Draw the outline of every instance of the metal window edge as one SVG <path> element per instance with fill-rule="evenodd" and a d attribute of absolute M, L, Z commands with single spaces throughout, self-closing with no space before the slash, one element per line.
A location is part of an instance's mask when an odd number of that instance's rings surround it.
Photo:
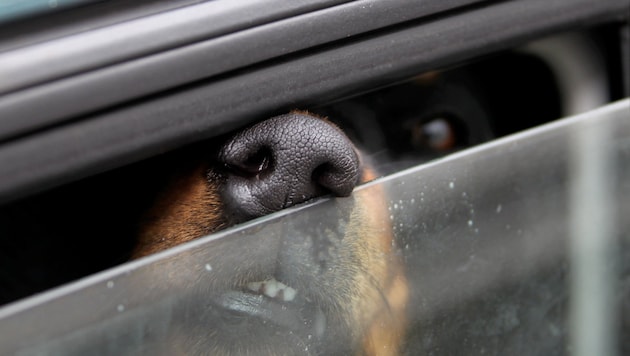
<path fill-rule="evenodd" d="M 459 0 L 427 3 L 399 1 L 387 2 L 368 0 L 349 3 L 296 16 L 228 34 L 177 48 L 64 78 L 25 89 L 0 97 L 0 115 L 2 119 L 0 130 L 0 140 L 4 140 L 68 120 L 81 115 L 158 92 L 274 58 L 398 23 L 456 8 L 480 0 Z"/>
<path fill-rule="evenodd" d="M 265 1 L 257 0 L 227 1 L 215 0 L 156 14 L 29 46 L 0 54 L 0 94 L 10 92 L 42 82 L 149 54 L 170 49 L 205 38 L 210 38 L 303 13 L 339 4 L 350 0 L 302 0 L 289 2 L 278 0 Z"/>

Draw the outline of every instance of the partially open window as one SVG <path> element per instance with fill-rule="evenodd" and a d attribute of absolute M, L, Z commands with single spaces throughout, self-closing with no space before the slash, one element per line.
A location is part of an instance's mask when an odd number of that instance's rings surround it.
<path fill-rule="evenodd" d="M 11 302 L 68 282 L 79 281 L 56 290 L 0 309 L 0 348 L 6 352 L 84 354 L 96 350 L 111 354 L 198 352 L 316 354 L 363 352 L 474 354 L 564 353 L 573 326 L 567 321 L 569 288 L 571 217 L 576 204 L 569 188 L 575 185 L 575 151 L 574 130 L 606 126 L 607 159 L 614 170 L 601 170 L 619 194 L 604 202 L 611 211 L 624 217 L 630 208 L 623 198 L 628 194 L 628 126 L 623 117 L 629 106 L 621 88 L 617 24 L 545 38 L 514 48 L 390 80 L 379 78 L 377 86 L 360 83 L 332 99 L 298 108 L 328 119 L 345 132 L 375 169 L 368 182 L 348 198 L 319 200 L 241 225 L 127 264 L 137 242 L 137 230 L 173 176 L 185 171 L 186 153 L 214 155 L 212 140 L 225 139 L 228 129 L 207 142 L 197 142 L 168 152 L 5 204 L 0 209 L 0 303 Z M 627 251 L 627 223 L 609 220 L 615 226 L 611 246 Z M 266 150 L 259 150 L 245 173 L 255 175 L 269 164 Z M 611 338 L 609 342 L 627 351 L 627 341 Z M 625 261 L 615 265 L 615 274 L 628 272 Z M 557 119 L 578 114 L 583 115 L 541 127 Z M 45 314 L 54 325 L 38 322 Z M 612 290 L 626 297 L 628 288 Z M 614 306 L 627 307 L 619 298 Z M 619 329 L 627 332 L 624 318 Z M 191 187 L 177 181 L 182 190 Z"/>

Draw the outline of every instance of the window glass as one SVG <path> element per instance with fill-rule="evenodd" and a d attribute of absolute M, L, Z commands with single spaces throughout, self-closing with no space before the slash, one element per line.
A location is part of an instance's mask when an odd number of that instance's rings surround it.
<path fill-rule="evenodd" d="M 0 3 L 0 24 L 12 20 L 34 15 L 45 14 L 65 8 L 97 2 L 104 0 L 31 0 L 27 1 L 17 0 L 5 0 Z"/>
<path fill-rule="evenodd" d="M 570 339 L 594 321 L 579 311 L 594 302 L 595 311 L 604 315 L 605 345 L 616 351 L 618 342 L 627 350 L 627 340 L 613 337 L 628 331 L 619 329 L 628 291 L 620 275 L 627 275 L 628 222 L 622 218 L 630 212 L 627 197 L 630 193 L 629 123 L 626 116 L 630 103 L 626 100 L 602 109 L 501 140 L 367 184 L 348 198 L 326 199 L 307 207 L 290 209 L 82 281 L 43 298 L 2 310 L 0 328 L 2 353 L 11 353 L 21 347 L 26 354 L 89 354 L 96 350 L 109 354 L 140 353 L 217 352 L 311 354 L 345 353 L 352 349 L 387 350 L 393 353 L 488 354 L 563 354 Z M 572 236 L 598 215 L 579 215 L 581 196 L 591 194 L 579 188 L 587 157 L 571 158 L 581 132 L 593 132 L 594 127 L 603 127 L 606 151 L 610 169 L 600 171 L 604 184 L 613 183 L 589 199 L 606 205 L 608 229 L 590 229 L 601 234 L 586 237 L 587 259 Z M 604 297 L 584 300 L 585 306 L 572 304 L 588 282 L 598 282 L 599 289 L 586 291 L 591 297 L 601 292 Z M 602 275 L 579 272 L 594 261 L 603 262 Z"/>

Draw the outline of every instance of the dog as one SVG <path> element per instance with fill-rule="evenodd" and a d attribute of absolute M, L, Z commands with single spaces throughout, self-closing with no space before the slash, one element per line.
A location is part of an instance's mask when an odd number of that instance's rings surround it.
<path fill-rule="evenodd" d="M 487 112 L 465 85 L 454 85 L 437 73 L 428 73 L 408 83 L 311 111 L 295 111 L 265 120 L 206 145 L 199 145 L 185 153 L 185 167 L 171 178 L 142 219 L 132 258 L 143 257 L 234 225 L 327 195 L 347 198 L 355 186 L 369 182 L 378 177 L 492 138 Z M 318 311 L 295 317 L 311 325 L 325 319 L 326 328 L 310 327 L 305 331 L 299 326 L 291 324 L 295 329 L 287 331 L 281 325 L 275 334 L 241 326 L 210 328 L 211 340 L 199 334 L 173 340 L 174 352 L 187 354 L 207 350 L 214 354 L 332 354 L 397 355 L 403 351 L 409 322 L 406 318 L 410 288 L 390 224 L 387 193 L 374 186 L 369 194 L 356 194 L 342 237 L 333 234 L 306 236 L 280 251 L 283 270 L 259 280 L 255 277 L 241 278 L 240 284 L 230 288 L 246 290 L 246 294 L 236 293 L 235 302 L 244 304 L 261 295 L 274 300 L 293 311 L 278 293 L 292 293 L 296 290 L 313 305 L 298 308 Z M 259 324 L 261 313 L 249 312 L 238 316 Z M 262 317 L 263 324 L 281 324 L 285 322 Z M 246 340 L 230 337 L 234 333 L 247 336 Z M 460 118 L 472 119 L 474 126 L 463 122 Z M 255 273 L 238 271 L 248 276 Z"/>
<path fill-rule="evenodd" d="M 295 111 L 257 123 L 228 135 L 187 147 L 127 168 L 82 181 L 5 207 L 0 212 L 1 281 L 0 302 L 8 302 L 103 269 L 114 264 L 147 256 L 246 221 L 324 196 L 349 197 L 357 185 L 373 180 L 379 175 L 344 132 L 330 120 L 308 112 Z M 272 317 L 262 317 L 251 310 L 246 314 L 227 310 L 223 317 L 225 325 L 191 329 L 183 316 L 174 323 L 168 354 L 347 354 L 396 355 L 406 331 L 405 309 L 408 293 L 403 266 L 395 251 L 385 192 L 374 187 L 376 193 L 353 197 L 343 235 L 303 236 L 311 247 L 293 244 L 278 252 L 283 261 L 283 272 L 258 278 L 257 271 L 239 271 L 251 279 L 234 278 L 240 291 L 234 304 L 247 302 L 251 298 L 264 298 L 295 314 L 295 319 L 303 320 L 310 328 L 294 324 L 288 329 Z M 158 278 L 153 281 L 157 288 L 179 286 L 177 280 Z M 282 289 L 284 300 L 293 291 L 300 293 L 293 303 L 282 300 L 271 289 Z M 277 335 L 292 335 L 292 343 Z M 236 344 L 233 335 L 245 335 Z M 234 326 L 233 320 L 249 320 Z"/>
<path fill-rule="evenodd" d="M 326 195 L 348 197 L 356 185 L 373 180 L 377 175 L 343 131 L 326 119 L 306 112 L 295 111 L 262 121 L 227 138 L 214 150 L 196 149 L 197 158 L 187 157 L 188 166 L 171 179 L 148 212 L 141 220 L 138 241 L 131 258 L 143 257 L 212 233 L 224 228 Z M 290 257 L 284 258 L 283 277 L 273 276 L 264 281 L 242 281 L 241 288 L 253 295 L 263 295 L 284 305 L 289 303 L 287 295 L 299 289 L 302 300 L 311 300 L 312 307 L 318 311 L 315 317 L 326 321 L 327 327 L 299 338 L 300 330 L 290 331 L 301 340 L 286 345 L 286 340 L 276 340 L 272 354 L 297 354 L 305 346 L 316 354 L 338 354 L 395 355 L 404 336 L 405 324 L 405 308 L 408 292 L 401 263 L 392 251 L 394 243 L 388 216 L 386 198 L 382 191 L 377 195 L 357 197 L 343 236 L 305 237 L 309 247 L 293 247 Z M 260 340 L 249 328 L 248 341 L 233 345 L 228 337 L 217 337 L 204 341 L 204 348 L 215 354 L 262 354 L 261 344 L 270 343 L 272 336 Z M 188 348 L 192 342 L 186 342 L 175 347 L 180 352 L 193 353 L 201 351 Z M 242 328 L 237 326 L 225 333 L 244 334 Z M 239 315 L 239 317 L 261 319 L 260 315 L 253 316 Z M 241 294 L 240 299 L 248 300 L 251 296 Z M 209 334 L 220 334 L 216 328 Z M 281 289 L 282 296 L 277 296 L 277 289 Z"/>
<path fill-rule="evenodd" d="M 282 322 L 246 313 L 225 313 L 226 325 L 214 329 L 192 330 L 181 324 L 170 341 L 173 353 L 250 354 L 342 354 L 396 355 L 405 342 L 409 322 L 406 318 L 410 288 L 390 225 L 387 193 L 377 186 L 368 193 L 351 195 L 354 187 L 386 174 L 492 138 L 489 115 L 468 84 L 438 73 L 429 73 L 404 84 L 308 111 L 295 111 L 258 122 L 249 127 L 111 172 L 81 181 L 0 209 L 0 274 L 4 287 L 0 292 L 0 305 L 129 260 L 141 258 L 258 217 L 324 196 L 348 197 L 353 202 L 342 235 L 303 236 L 301 242 L 278 252 L 285 266 L 283 272 L 260 277 L 251 271 L 243 272 L 249 279 L 234 278 L 240 290 L 232 304 L 264 299 L 276 303 L 281 289 L 283 299 L 297 290 L 303 303 L 297 307 L 281 299 L 278 304 L 310 325 L 308 330 L 287 329 L 280 333 L 270 333 L 268 325 Z M 235 318 L 262 326 L 256 328 L 228 322 Z"/>

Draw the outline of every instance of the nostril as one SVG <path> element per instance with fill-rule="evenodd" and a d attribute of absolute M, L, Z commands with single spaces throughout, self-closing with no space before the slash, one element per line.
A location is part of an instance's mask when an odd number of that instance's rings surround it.
<path fill-rule="evenodd" d="M 326 162 L 316 167 L 312 172 L 311 179 L 315 184 L 323 188 L 328 192 L 338 196 L 346 196 L 350 195 L 353 189 L 358 182 L 358 178 L 356 164 L 353 164 L 351 159 L 334 162 Z"/>
<path fill-rule="evenodd" d="M 244 156 L 229 160 L 224 163 L 227 170 L 240 176 L 247 177 L 255 177 L 267 172 L 273 168 L 273 159 L 272 150 L 267 147 L 261 147 L 260 149 Z"/>
<path fill-rule="evenodd" d="M 326 188 L 328 184 L 330 173 L 332 169 L 332 165 L 328 163 L 324 163 L 315 168 L 312 173 L 311 178 L 312 181 Z"/>

